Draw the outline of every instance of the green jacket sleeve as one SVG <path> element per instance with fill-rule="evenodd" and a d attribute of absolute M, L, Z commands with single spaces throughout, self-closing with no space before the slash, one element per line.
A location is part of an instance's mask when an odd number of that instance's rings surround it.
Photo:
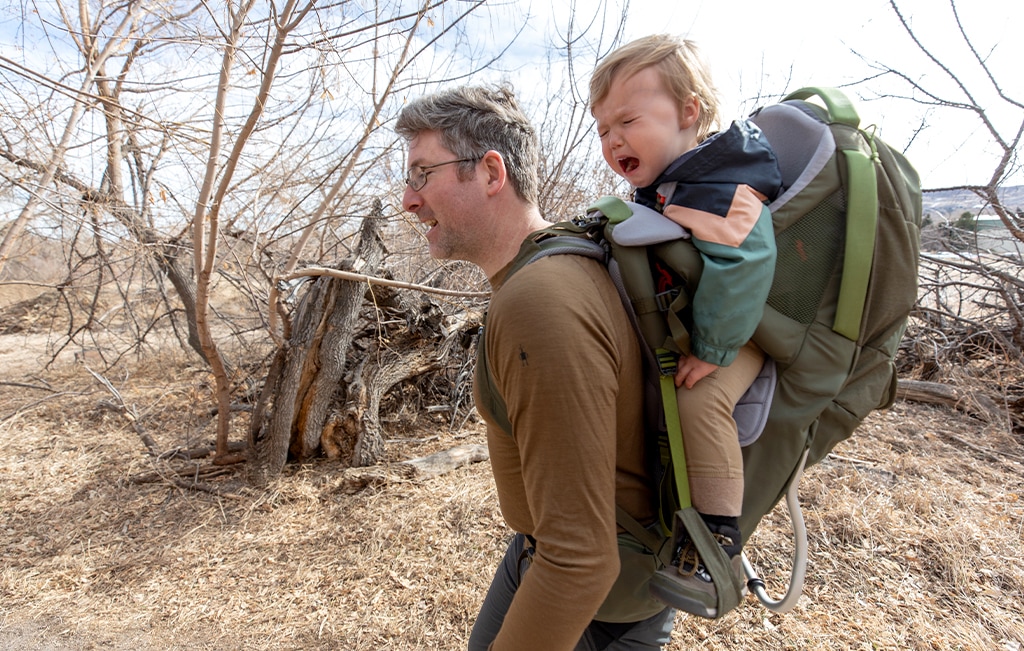
<path fill-rule="evenodd" d="M 734 360 L 738 351 L 752 336 L 763 314 L 763 309 L 772 283 L 776 257 L 776 250 L 771 216 L 767 207 L 760 203 L 759 212 L 747 236 L 737 245 L 702 237 L 701 228 L 694 229 L 692 240 L 704 260 L 704 269 L 698 286 L 692 297 L 692 312 L 691 353 L 700 359 L 721 366 L 727 366 Z"/>

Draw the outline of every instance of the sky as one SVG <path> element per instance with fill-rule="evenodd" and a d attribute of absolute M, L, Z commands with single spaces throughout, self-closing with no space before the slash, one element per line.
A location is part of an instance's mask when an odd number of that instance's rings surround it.
<path fill-rule="evenodd" d="M 843 87 L 859 109 L 863 125 L 878 125 L 881 138 L 907 153 L 928 188 L 987 183 L 1001 152 L 975 114 L 884 97 L 892 94 L 909 95 L 909 86 L 892 75 L 878 77 L 880 66 L 898 70 L 948 101 L 964 101 L 964 94 L 938 66 L 928 60 L 907 34 L 887 0 L 861 0 L 855 4 L 821 0 L 786 0 L 774 3 L 749 0 L 692 0 L 674 3 L 663 0 L 632 0 L 624 31 L 626 40 L 653 33 L 673 33 L 697 40 L 708 59 L 722 98 L 723 118 L 734 119 L 788 91 L 810 85 Z M 898 0 L 897 5 L 921 42 L 948 68 L 989 111 L 992 123 L 1007 138 L 1013 137 L 1024 119 L 1024 109 L 1004 110 L 1008 103 L 999 99 L 973 55 L 964 46 L 948 2 L 941 0 Z M 964 29 L 1008 96 L 1024 104 L 1024 76 L 1019 73 L 1019 61 L 1024 60 L 1024 3 L 1001 0 L 961 0 L 958 10 Z M 522 38 L 523 56 L 537 58 L 536 42 L 544 38 L 543 30 L 565 31 L 570 9 L 568 5 L 553 6 L 548 0 L 523 0 L 532 17 Z M 599 2 L 578 1 L 575 15 L 593 15 Z M 531 71 L 527 65 L 519 85 L 529 87 Z M 1019 169 L 1007 184 L 1024 184 L 1024 178 Z"/>
<path fill-rule="evenodd" d="M 962 101 L 965 95 L 934 62 L 928 61 L 901 27 L 888 0 L 860 0 L 854 4 L 822 0 L 686 0 L 631 0 L 623 29 L 625 40 L 663 31 L 695 39 L 707 55 L 720 93 L 724 120 L 746 116 L 752 109 L 778 99 L 783 94 L 806 85 L 841 86 L 855 102 L 865 126 L 876 125 L 882 138 L 905 153 L 918 170 L 926 188 L 987 184 L 1001 153 L 977 116 L 961 110 L 941 109 L 885 95 L 908 95 L 908 86 L 891 75 L 878 76 L 881 66 L 896 69 L 949 101 Z M 566 32 L 572 16 L 576 32 L 588 25 L 587 40 L 573 46 L 581 62 L 576 71 L 584 86 L 594 65 L 594 54 L 586 49 L 603 27 L 606 45 L 626 0 L 555 2 L 548 0 L 488 0 L 488 22 L 472 27 L 457 47 L 477 53 L 502 46 L 519 31 L 518 39 L 495 66 L 474 79 L 495 75 L 511 80 L 521 94 L 549 91 L 537 74 L 545 66 L 550 43 Z M 935 54 L 987 110 L 996 130 L 1011 139 L 1024 119 L 1024 108 L 1013 108 L 997 96 L 957 30 L 949 0 L 898 0 L 897 4 L 923 44 Z M 963 27 L 1007 96 L 1024 106 L 1024 78 L 1017 62 L 1024 61 L 1024 2 L 1000 0 L 958 0 Z M 19 41 L 18 7 L 0 11 L 0 53 L 11 54 L 9 47 Z M 1004 185 L 1024 185 L 1024 174 L 1018 168 Z M 446 10 L 459 13 L 462 3 L 453 1 Z M 354 0 L 355 5 L 373 6 L 373 0 Z M 438 51 L 439 58 L 457 53 Z"/>

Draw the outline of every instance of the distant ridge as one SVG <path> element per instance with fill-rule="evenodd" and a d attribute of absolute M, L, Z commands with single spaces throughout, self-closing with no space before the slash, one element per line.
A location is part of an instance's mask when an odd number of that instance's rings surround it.
<path fill-rule="evenodd" d="M 926 192 L 923 197 L 923 213 L 953 214 L 957 212 L 969 211 L 973 214 L 992 214 L 991 208 L 984 205 L 980 198 L 972 192 L 964 190 L 948 190 L 939 192 Z M 1000 189 L 999 194 L 1004 205 L 1013 211 L 1024 210 L 1024 186 L 1013 186 Z"/>

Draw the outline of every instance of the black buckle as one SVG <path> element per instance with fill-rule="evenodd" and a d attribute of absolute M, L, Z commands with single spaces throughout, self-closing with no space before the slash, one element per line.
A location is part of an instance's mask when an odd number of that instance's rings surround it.
<path fill-rule="evenodd" d="M 656 350 L 656 359 L 658 366 L 659 373 L 663 376 L 668 376 L 675 375 L 677 369 L 678 359 L 678 355 L 671 351 L 663 349 Z"/>
<path fill-rule="evenodd" d="M 570 220 L 574 225 L 582 229 L 588 230 L 596 226 L 601 226 L 603 215 L 598 212 L 590 212 L 583 215 L 578 215 Z"/>

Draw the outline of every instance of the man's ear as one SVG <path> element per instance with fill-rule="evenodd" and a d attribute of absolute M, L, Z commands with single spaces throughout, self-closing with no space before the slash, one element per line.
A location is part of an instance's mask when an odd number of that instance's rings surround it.
<path fill-rule="evenodd" d="M 481 160 L 484 174 L 486 175 L 486 191 L 489 196 L 494 196 L 503 188 L 508 180 L 508 175 L 504 160 L 501 154 L 494 150 L 490 150 L 484 154 Z"/>
<path fill-rule="evenodd" d="M 689 129 L 696 123 L 700 115 L 701 108 L 700 103 L 695 94 L 682 102 L 680 109 L 680 129 Z"/>

